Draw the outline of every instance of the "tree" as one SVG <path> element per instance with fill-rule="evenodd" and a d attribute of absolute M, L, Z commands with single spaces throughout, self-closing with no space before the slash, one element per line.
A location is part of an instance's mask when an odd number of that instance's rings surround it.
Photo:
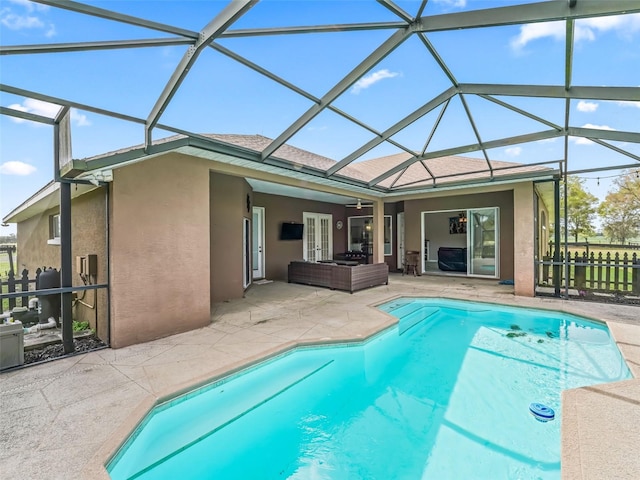
<path fill-rule="evenodd" d="M 0 235 L 0 244 L 13 244 L 17 243 L 16 233 L 11 233 L 7 235 Z"/>
<path fill-rule="evenodd" d="M 578 177 L 567 176 L 567 183 L 568 191 L 566 204 L 567 210 L 567 223 L 568 233 L 574 237 L 574 241 L 578 242 L 578 235 L 587 236 L 593 235 L 595 231 L 593 223 L 596 215 L 598 199 L 593 195 L 584 189 L 584 180 Z"/>
<path fill-rule="evenodd" d="M 613 182 L 616 188 L 614 191 L 608 193 L 599 208 L 599 213 L 603 221 L 603 229 L 606 236 L 609 237 L 611 242 L 619 242 L 623 244 L 629 239 L 634 237 L 640 234 L 640 176 L 637 170 L 636 172 L 627 172 Z"/>

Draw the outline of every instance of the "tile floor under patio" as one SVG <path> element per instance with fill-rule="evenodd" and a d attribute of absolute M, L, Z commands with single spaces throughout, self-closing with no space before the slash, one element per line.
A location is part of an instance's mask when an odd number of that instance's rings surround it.
<path fill-rule="evenodd" d="M 636 379 L 566 392 L 563 401 L 563 479 L 636 478 L 640 463 L 637 453 L 640 443 L 640 362 L 640 308 L 542 298 L 514 297 L 513 286 L 500 285 L 494 280 L 426 276 L 416 277 L 391 274 L 389 284 L 351 294 L 320 288 L 276 282 L 252 286 L 245 298 L 215 305 L 210 326 L 201 329 L 117 350 L 106 349 L 0 374 L 0 478 L 33 479 L 109 478 L 102 465 L 136 423 L 157 400 L 301 342 L 360 339 L 394 323 L 393 319 L 371 307 L 376 304 L 401 295 L 446 297 L 561 310 L 613 322 L 610 328 Z"/>

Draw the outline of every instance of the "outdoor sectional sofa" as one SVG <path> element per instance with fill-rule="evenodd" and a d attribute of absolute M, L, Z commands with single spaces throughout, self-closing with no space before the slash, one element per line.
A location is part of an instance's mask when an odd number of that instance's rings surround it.
<path fill-rule="evenodd" d="M 369 264 L 358 264 L 354 262 L 321 262 L 291 261 L 288 267 L 288 282 L 325 287 L 332 289 L 345 290 L 351 293 L 355 291 L 370 287 L 388 283 L 388 267 L 387 263 Z"/>

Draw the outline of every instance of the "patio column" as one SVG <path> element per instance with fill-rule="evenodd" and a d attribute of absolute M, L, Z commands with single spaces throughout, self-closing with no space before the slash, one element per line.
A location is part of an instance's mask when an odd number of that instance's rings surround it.
<path fill-rule="evenodd" d="M 529 183 L 519 184 L 514 187 L 513 195 L 514 207 L 514 281 L 515 285 L 514 290 L 515 295 L 533 297 L 535 292 L 534 260 L 535 256 L 535 237 L 534 233 L 535 226 L 532 220 L 535 211 L 534 198 L 533 183 Z"/>
<path fill-rule="evenodd" d="M 72 287 L 72 262 L 71 195 L 71 183 L 60 179 L 60 168 L 71 161 L 71 140 L 70 107 L 63 107 L 56 116 L 54 127 L 54 174 L 56 181 L 60 182 L 60 249 L 61 255 L 60 262 L 61 268 L 60 272 L 61 282 L 61 287 Z M 73 295 L 71 291 L 61 294 L 61 311 L 62 323 L 61 328 L 63 349 L 65 354 L 71 354 L 74 350 L 72 322 L 73 306 Z"/>
<path fill-rule="evenodd" d="M 373 230 L 374 234 L 373 243 L 373 254 L 372 263 L 384 263 L 384 201 L 381 199 L 375 199 L 373 202 Z"/>

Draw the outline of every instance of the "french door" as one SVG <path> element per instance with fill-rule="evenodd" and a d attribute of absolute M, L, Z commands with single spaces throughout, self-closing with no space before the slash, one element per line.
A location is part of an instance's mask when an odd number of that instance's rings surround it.
<path fill-rule="evenodd" d="M 322 260 L 329 260 L 333 258 L 332 219 L 332 214 L 324 214 L 305 212 L 303 214 L 304 231 L 303 248 L 303 257 L 305 261 L 316 262 Z"/>
<path fill-rule="evenodd" d="M 264 278 L 265 274 L 264 263 L 265 254 L 264 249 L 264 235 L 265 213 L 264 207 L 253 207 L 252 212 L 252 278 L 257 279 Z"/>

